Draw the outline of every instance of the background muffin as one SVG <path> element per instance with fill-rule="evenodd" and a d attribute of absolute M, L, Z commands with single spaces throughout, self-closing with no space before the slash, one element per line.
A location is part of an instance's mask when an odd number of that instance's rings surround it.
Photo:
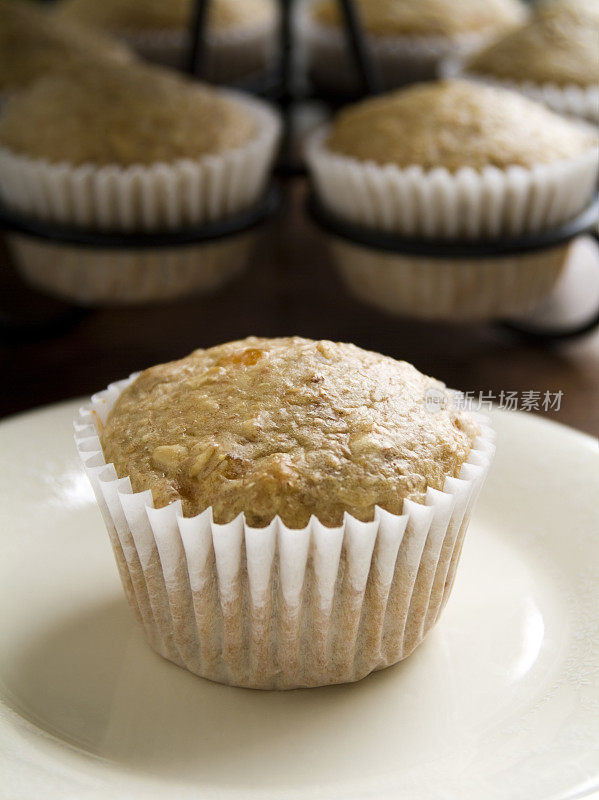
<path fill-rule="evenodd" d="M 266 104 L 239 94 L 224 94 L 160 68 L 137 64 L 125 67 L 92 65 L 57 71 L 9 101 L 0 120 L 0 199 L 14 211 L 46 221 L 97 231 L 163 232 L 223 219 L 253 206 L 264 193 L 277 146 L 280 119 Z M 242 271 L 254 241 L 254 232 L 245 232 L 218 239 L 161 250 L 81 247 L 36 240 L 16 233 L 8 238 L 19 271 L 35 286 L 81 304 L 134 303 L 160 300 L 215 288 Z"/>
<path fill-rule="evenodd" d="M 263 189 L 274 153 L 279 128 L 277 116 L 262 103 L 239 95 L 224 95 L 169 71 L 142 65 L 78 68 L 53 74 L 9 102 L 0 122 L 0 195 L 6 203 L 20 211 L 53 220 L 101 228 L 142 229 L 176 228 L 228 215 L 254 202 Z"/>
<path fill-rule="evenodd" d="M 517 0 L 493 0 L 487 3 L 476 0 L 461 0 L 454 2 L 442 0 L 358 0 L 357 7 L 368 38 L 368 42 L 385 87 L 392 88 L 411 81 L 434 77 L 440 59 L 450 53 L 463 52 L 521 22 L 525 15 L 524 6 Z M 309 8 L 304 24 L 314 77 L 333 89 L 350 89 L 356 85 L 356 76 L 348 57 L 339 4 L 332 0 L 316 0 Z"/>
<path fill-rule="evenodd" d="M 471 508 L 492 455 L 489 431 L 468 414 L 456 411 L 443 386 L 406 364 L 346 345 L 300 339 L 249 339 L 193 353 L 180 361 L 156 367 L 97 396 L 76 425 L 79 448 L 106 520 L 129 599 L 134 600 L 149 641 L 162 655 L 203 676 L 226 683 L 261 688 L 286 688 L 352 681 L 407 656 L 435 622 L 449 594 Z M 443 401 L 431 413 L 426 397 L 432 392 Z"/>
<path fill-rule="evenodd" d="M 0 124 L 0 142 L 14 153 L 36 159 L 42 158 L 54 163 L 65 162 L 77 166 L 82 164 L 130 166 L 136 164 L 169 163 L 187 158 L 191 160 L 218 154 L 245 144 L 256 135 L 256 122 L 243 106 L 201 84 L 186 80 L 175 73 L 140 65 L 128 69 L 114 68 L 97 69 L 95 65 L 88 68 L 60 71 L 40 82 L 9 105 Z"/>
<path fill-rule="evenodd" d="M 421 85 L 373 99 L 341 111 L 331 127 L 315 134 L 308 151 L 311 170 L 319 196 L 335 213 L 367 227 L 390 230 L 409 235 L 453 237 L 476 237 L 515 234 L 547 228 L 569 219 L 584 208 L 594 190 L 598 168 L 596 155 L 597 135 L 589 128 L 578 126 L 516 93 L 464 81 L 448 81 Z"/>
<path fill-rule="evenodd" d="M 509 33 L 468 59 L 463 67 L 467 73 L 490 81 L 504 83 L 546 103 L 555 110 L 599 121 L 599 2 L 595 0 L 546 0 L 535 5 L 533 15 L 529 23 Z"/>
<path fill-rule="evenodd" d="M 124 45 L 101 33 L 73 22 L 59 21 L 44 9 L 39 8 L 33 3 L 18 3 L 11 0 L 0 0 L 0 96 L 28 86 L 56 68 L 75 67 L 86 64 L 91 60 L 102 61 L 126 62 L 132 59 L 131 53 Z"/>
<path fill-rule="evenodd" d="M 123 38 L 142 55 L 154 61 L 173 66 L 181 66 L 189 47 L 188 30 L 193 9 L 192 0 L 145 0 L 111 0 L 99 3 L 95 0 L 60 0 L 57 13 L 63 19 L 74 19 L 103 28 Z M 206 78 L 210 80 L 234 80 L 265 67 L 273 53 L 277 19 L 276 6 L 273 0 L 214 0 L 210 5 L 208 28 Z"/>
<path fill-rule="evenodd" d="M 62 17 L 84 21 L 114 32 L 147 30 L 182 29 L 190 22 L 193 7 L 192 0 L 170 0 L 166 3 L 161 0 L 109 0 L 100 4 L 94 0 L 62 0 L 58 14 Z M 210 11 L 209 24 L 211 29 L 220 30 L 242 26 L 249 22 L 264 23 L 271 18 L 271 4 L 262 0 L 216 0 L 210 3 Z"/>
<path fill-rule="evenodd" d="M 425 239 L 487 239 L 520 235 L 557 226 L 583 210 L 595 190 L 598 169 L 596 133 L 587 126 L 577 125 L 516 93 L 471 82 L 453 81 L 421 85 L 367 101 L 342 111 L 331 127 L 314 134 L 307 151 L 315 189 L 321 201 L 334 213 L 365 228 Z M 564 248 L 485 259 L 428 258 L 383 251 L 334 236 L 329 237 L 333 258 L 354 295 L 392 312 L 421 318 L 459 321 L 499 318 L 530 311 L 552 291 L 560 276 L 565 256 Z"/>

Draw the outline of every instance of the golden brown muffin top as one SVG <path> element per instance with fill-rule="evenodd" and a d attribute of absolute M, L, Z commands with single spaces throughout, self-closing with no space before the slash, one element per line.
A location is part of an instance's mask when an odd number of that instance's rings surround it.
<path fill-rule="evenodd" d="M 186 27 L 189 23 L 193 5 L 192 0 L 63 0 L 59 3 L 57 14 L 64 19 L 74 19 L 115 31 L 140 31 L 178 29 Z M 213 30 L 222 31 L 239 27 L 254 26 L 265 24 L 273 20 L 275 15 L 275 7 L 272 0 L 211 0 L 209 24 Z"/>
<path fill-rule="evenodd" d="M 517 0 L 358 0 L 357 5 L 366 30 L 376 36 L 411 35 L 452 37 L 467 33 L 486 33 L 496 31 L 518 24 L 525 18 L 525 7 Z M 342 24 L 338 0 L 319 0 L 313 6 L 312 13 L 315 20 L 321 24 L 338 27 Z"/>
<path fill-rule="evenodd" d="M 509 33 L 503 38 L 478 53 L 469 60 L 466 68 L 471 72 L 488 74 L 500 79 L 556 84 L 562 86 L 570 84 L 587 86 L 599 83 L 599 0 L 555 0 L 540 4 L 528 24 Z"/>
<path fill-rule="evenodd" d="M 209 154 L 217 154 L 247 143 L 256 133 L 256 124 L 250 113 L 241 105 L 208 87 L 161 68 L 135 64 L 125 67 L 103 65 L 101 69 L 95 66 L 57 72 L 38 82 L 31 88 L 10 99 L 0 118 L 0 145 L 29 157 L 73 164 L 120 165 L 167 163 L 183 159 L 196 159 Z"/>
<path fill-rule="evenodd" d="M 584 129 L 517 93 L 461 80 L 451 80 L 421 84 L 363 102 L 342 111 L 334 122 L 327 143 L 328 149 L 342 155 L 380 164 L 393 164 L 403 168 L 415 165 L 428 169 L 443 167 L 451 172 L 467 166 L 479 170 L 489 165 L 504 169 L 514 164 L 526 167 L 578 156 L 597 145 L 597 137 L 588 129 Z"/>
<path fill-rule="evenodd" d="M 0 0 L 0 91 L 9 91 L 25 87 L 56 68 L 99 60 L 126 62 L 134 58 L 126 47 L 108 37 L 75 23 L 60 22 L 48 13 L 35 7 L 33 3 L 19 3 L 12 0 Z"/>
<path fill-rule="evenodd" d="M 216 522 L 229 523 L 243 511 L 250 526 L 265 527 L 278 514 L 290 528 L 305 527 L 313 513 L 326 526 L 340 525 L 345 511 L 364 521 L 372 520 L 375 504 L 399 515 L 405 498 L 423 502 L 427 485 L 442 490 L 446 476 L 456 476 L 471 450 L 478 429 L 469 415 L 448 409 L 432 415 L 423 402 L 427 388 L 444 386 L 420 373 L 413 366 L 351 345 L 297 338 L 266 339 L 253 337 L 204 350 L 197 350 L 184 359 L 146 369 L 119 397 L 100 436 L 106 462 L 113 462 L 119 477 L 130 476 L 134 491 L 151 489 L 157 508 L 181 498 L 185 516 L 193 516 L 212 505 Z"/>

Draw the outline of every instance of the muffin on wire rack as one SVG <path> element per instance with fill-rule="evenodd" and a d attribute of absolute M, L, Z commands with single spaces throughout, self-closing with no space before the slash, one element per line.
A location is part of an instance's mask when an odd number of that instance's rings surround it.
<path fill-rule="evenodd" d="M 444 66 L 444 73 L 451 74 L 462 72 L 469 77 L 520 91 L 536 100 L 543 102 L 555 111 L 599 123 L 599 58 L 597 54 L 599 38 L 599 2 L 595 0 L 545 0 L 535 5 L 530 21 L 462 61 L 449 60 Z"/>
<path fill-rule="evenodd" d="M 239 93 L 220 92 L 161 68 L 134 64 L 124 67 L 108 65 L 68 69 L 53 73 L 8 102 L 0 123 L 0 198 L 6 207 L 24 217 L 92 232 L 151 233 L 180 230 L 226 219 L 251 208 L 263 195 L 276 151 L 280 128 L 279 117 L 267 104 Z M 24 271 L 33 282 L 83 302 L 108 301 L 123 293 L 129 302 L 135 299 L 135 284 L 147 263 L 140 300 L 168 296 L 179 281 L 181 291 L 187 279 L 198 279 L 200 289 L 204 272 L 210 286 L 240 269 L 239 244 L 235 244 L 231 263 L 227 264 L 226 244 L 234 244 L 232 237 L 197 250 L 199 270 L 189 269 L 193 256 L 179 247 L 180 269 L 175 269 L 178 259 L 171 253 L 161 269 L 156 256 L 145 262 L 138 252 L 126 251 L 108 254 L 92 248 L 82 255 L 79 265 L 70 251 L 54 244 L 24 241 L 15 235 L 15 247 L 23 259 Z M 174 269 L 173 284 L 163 284 Z M 128 273 L 133 282 L 127 286 Z"/>
<path fill-rule="evenodd" d="M 410 365 L 345 344 L 296 338 L 268 340 L 254 337 L 192 353 L 182 360 L 153 367 L 94 396 L 75 421 L 77 445 L 108 528 L 126 594 L 151 646 L 162 656 L 199 675 L 222 683 L 262 689 L 287 689 L 355 681 L 410 655 L 437 621 L 451 591 L 469 519 L 494 453 L 493 434 L 482 419 L 456 408 L 452 393 Z"/>
<path fill-rule="evenodd" d="M 121 0 L 59 0 L 56 13 L 62 20 L 76 20 L 108 31 L 122 39 L 141 55 L 149 60 L 169 66 L 182 67 L 190 45 L 189 30 L 194 4 L 193 0 Z M 239 80 L 265 69 L 276 51 L 278 12 L 276 0 L 210 0 L 206 46 L 206 62 L 203 77 L 213 82 L 230 82 Z"/>
<path fill-rule="evenodd" d="M 12 0 L 0 0 L 0 103 L 7 99 L 11 93 L 24 89 L 57 68 L 68 66 L 84 65 L 92 61 L 98 62 L 109 61 L 124 63 L 133 60 L 133 54 L 124 44 L 101 32 L 75 22 L 59 21 L 46 10 L 37 7 L 32 3 L 19 3 Z"/>
<path fill-rule="evenodd" d="M 446 56 L 467 52 L 500 35 L 507 29 L 522 22 L 526 15 L 525 6 L 516 0 L 368 0 L 356 0 L 359 21 L 363 27 L 369 52 L 373 59 L 384 88 L 393 88 L 412 82 L 436 77 L 438 65 Z M 318 85 L 331 91 L 350 93 L 359 88 L 356 73 L 350 58 L 340 5 L 336 0 L 315 0 L 307 4 L 301 16 L 301 24 L 312 76 Z"/>
<path fill-rule="evenodd" d="M 369 100 L 343 110 L 332 124 L 316 132 L 308 144 L 307 154 L 315 191 L 322 205 L 335 216 L 362 229 L 430 241 L 446 240 L 491 241 L 535 234 L 561 226 L 585 210 L 594 193 L 599 169 L 596 132 L 588 125 L 571 122 L 515 92 L 466 81 L 454 80 L 419 85 Z M 564 248 L 554 249 L 543 258 L 520 254 L 493 259 L 493 265 L 451 257 L 418 270 L 416 257 L 383 252 L 337 237 L 332 241 L 340 268 L 354 290 L 362 284 L 369 302 L 420 316 L 479 319 L 529 310 L 549 293 L 559 278 Z"/>

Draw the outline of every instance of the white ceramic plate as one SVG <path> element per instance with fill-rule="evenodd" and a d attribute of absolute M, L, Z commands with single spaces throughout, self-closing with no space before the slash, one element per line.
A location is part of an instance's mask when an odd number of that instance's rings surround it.
<path fill-rule="evenodd" d="M 586 796 L 599 786 L 599 663 L 598 624 L 599 550 L 599 454 L 594 439 L 529 415 L 493 413 L 498 435 L 497 458 L 468 535 L 454 593 L 438 627 L 409 660 L 354 685 L 286 693 L 268 693 L 224 687 L 199 679 L 160 658 L 146 646 L 122 595 L 107 536 L 72 444 L 71 422 L 77 403 L 68 403 L 16 418 L 0 425 L 1 520 L 0 621 L 0 793 L 5 800 L 43 799 L 172 798 L 290 800 L 297 798 L 448 800 L 553 800 Z"/>

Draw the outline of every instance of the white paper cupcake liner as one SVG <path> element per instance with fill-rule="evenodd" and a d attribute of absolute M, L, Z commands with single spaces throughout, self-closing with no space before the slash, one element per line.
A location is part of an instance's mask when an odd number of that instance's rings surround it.
<path fill-rule="evenodd" d="M 488 34 L 465 34 L 452 38 L 440 36 L 377 36 L 367 35 L 367 41 L 384 89 L 390 89 L 412 82 L 436 78 L 439 64 L 450 54 L 466 54 L 479 48 L 489 39 Z M 308 7 L 300 17 L 301 33 L 311 74 L 317 82 L 333 90 L 351 92 L 357 88 L 357 76 L 349 54 L 346 36 L 343 30 L 320 24 L 312 18 Z"/>
<path fill-rule="evenodd" d="M 358 299 L 390 313 L 425 320 L 440 320 L 458 323 L 487 321 L 530 313 L 549 296 L 559 280 L 566 262 L 568 247 L 562 246 L 526 254 L 475 259 L 432 258 L 382 252 L 370 249 L 330 236 L 330 246 L 337 267 L 350 293 Z"/>
<path fill-rule="evenodd" d="M 25 280 L 36 288 L 60 298 L 85 306 L 160 303 L 215 290 L 232 280 L 244 270 L 255 241 L 256 232 L 250 231 L 214 241 L 168 248 L 133 250 L 104 250 L 49 243 L 22 235 L 8 235 L 7 242 L 18 271 Z"/>
<path fill-rule="evenodd" d="M 91 404 L 81 410 L 75 423 L 77 448 L 93 487 L 110 536 L 125 592 L 151 646 L 161 655 L 196 674 L 223 683 L 262 689 L 287 689 L 354 681 L 407 657 L 436 622 L 450 594 L 468 522 L 494 452 L 493 433 L 481 420 L 481 432 L 458 478 L 447 477 L 443 491 L 428 489 L 425 505 L 406 500 L 401 517 L 376 508 L 374 522 L 362 523 L 347 515 L 339 528 L 326 528 L 314 517 L 304 530 L 290 530 L 277 518 L 265 529 L 251 529 L 241 515 L 229 525 L 215 524 L 210 508 L 195 517 L 183 518 L 180 501 L 155 510 L 150 491 L 133 493 L 129 478 L 118 478 L 113 464 L 105 464 L 98 433 L 119 395 L 136 375 L 92 397 Z"/>
<path fill-rule="evenodd" d="M 526 168 L 514 165 L 504 170 L 489 166 L 479 171 L 467 167 L 451 173 L 443 167 L 427 171 L 418 166 L 402 168 L 392 164 L 382 166 L 369 161 L 361 161 L 334 153 L 325 146 L 329 128 L 325 127 L 315 132 L 309 139 L 306 152 L 309 168 L 319 197 L 331 211 L 352 222 L 368 228 L 430 238 L 474 238 L 522 235 L 552 228 L 574 217 L 586 207 L 596 188 L 599 164 L 595 147 L 575 158 Z"/>
<path fill-rule="evenodd" d="M 125 167 L 110 165 L 100 167 L 90 164 L 75 166 L 22 156 L 0 147 L 0 198 L 11 209 L 49 221 L 103 230 L 148 230 L 175 229 L 226 217 L 251 205 L 264 191 L 279 139 L 281 126 L 279 116 L 265 103 L 237 92 L 227 92 L 231 99 L 243 105 L 256 120 L 257 133 L 248 143 L 217 155 L 209 155 L 199 159 Z"/>
<path fill-rule="evenodd" d="M 205 72 L 202 77 L 209 81 L 219 83 L 237 80 L 264 69 L 268 66 L 276 52 L 276 41 L 277 21 L 275 17 L 272 21 L 262 24 L 254 24 L 225 31 L 209 31 L 206 41 L 206 54 Z M 190 47 L 190 37 L 188 31 L 181 29 L 176 30 L 121 32 L 118 36 L 136 52 L 147 60 L 167 66 L 179 68 L 184 66 Z"/>
<path fill-rule="evenodd" d="M 450 57 L 442 63 L 440 70 L 443 77 L 452 78 L 458 76 L 497 87 L 519 92 L 538 102 L 542 103 L 558 113 L 587 120 L 599 125 L 599 83 L 588 86 L 578 86 L 574 84 L 559 86 L 553 83 L 538 83 L 531 81 L 520 81 L 500 79 L 488 74 L 468 71 L 464 66 L 463 59 Z"/>

